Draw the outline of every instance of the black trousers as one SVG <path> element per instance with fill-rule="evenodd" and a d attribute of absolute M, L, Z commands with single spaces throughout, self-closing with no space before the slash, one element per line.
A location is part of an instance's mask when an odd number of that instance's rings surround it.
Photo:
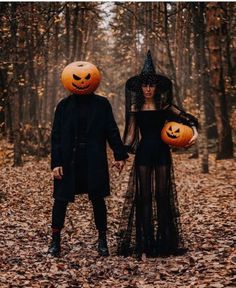
<path fill-rule="evenodd" d="M 91 200 L 93 208 L 94 217 L 96 228 L 100 231 L 106 231 L 107 229 L 107 213 L 106 204 L 104 198 L 97 198 L 93 200 Z M 52 228 L 57 229 L 62 229 L 64 226 L 65 219 L 68 202 L 64 201 L 55 200 L 53 205 L 52 216 Z"/>
<path fill-rule="evenodd" d="M 87 154 L 86 147 L 83 143 L 79 143 L 77 148 L 75 168 L 76 174 L 76 194 L 80 194 L 87 193 L 87 172 L 86 174 L 87 168 Z M 94 217 L 96 228 L 101 231 L 107 230 L 107 213 L 106 204 L 104 198 L 100 197 L 91 200 L 93 208 Z M 52 213 L 52 228 L 59 229 L 63 228 L 65 220 L 67 207 L 68 203 L 67 201 L 63 201 L 55 200 L 54 203 Z"/>

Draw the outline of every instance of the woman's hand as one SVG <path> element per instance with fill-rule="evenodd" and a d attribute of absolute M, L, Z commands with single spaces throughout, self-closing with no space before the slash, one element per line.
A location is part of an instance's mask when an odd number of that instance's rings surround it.
<path fill-rule="evenodd" d="M 193 136 L 185 147 L 186 148 L 187 148 L 193 145 L 193 143 L 194 145 L 198 137 L 198 132 L 196 127 L 194 126 L 191 127 L 193 131 Z"/>
<path fill-rule="evenodd" d="M 56 167 L 52 170 L 53 174 L 53 178 L 54 177 L 57 179 L 61 180 L 63 175 L 63 167 L 61 166 L 57 167 Z"/>
<path fill-rule="evenodd" d="M 114 166 L 118 169 L 119 173 L 119 175 L 122 171 L 126 161 L 124 160 L 120 160 L 122 161 L 114 161 L 112 165 L 113 168 Z"/>

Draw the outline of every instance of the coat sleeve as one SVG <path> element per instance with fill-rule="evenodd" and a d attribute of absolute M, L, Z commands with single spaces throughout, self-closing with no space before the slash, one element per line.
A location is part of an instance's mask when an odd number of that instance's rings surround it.
<path fill-rule="evenodd" d="M 106 130 L 106 134 L 109 145 L 113 151 L 115 160 L 118 161 L 127 159 L 129 157 L 127 153 L 126 152 L 125 146 L 124 146 L 120 136 L 120 133 L 114 118 L 111 105 L 108 100 L 106 101 L 107 105 Z"/>
<path fill-rule="evenodd" d="M 182 122 L 182 123 L 191 127 L 195 126 L 198 130 L 199 126 L 199 124 L 197 118 L 190 114 L 185 112 L 186 111 L 182 110 L 175 105 L 171 104 L 165 109 L 167 113 L 167 118 L 169 121 L 173 121 Z"/>
<path fill-rule="evenodd" d="M 61 154 L 62 156 L 61 145 L 61 128 L 62 108 L 62 102 L 59 102 L 57 106 L 55 111 L 53 124 L 51 134 L 51 169 L 54 169 L 55 167 L 62 166 L 62 161 Z"/>

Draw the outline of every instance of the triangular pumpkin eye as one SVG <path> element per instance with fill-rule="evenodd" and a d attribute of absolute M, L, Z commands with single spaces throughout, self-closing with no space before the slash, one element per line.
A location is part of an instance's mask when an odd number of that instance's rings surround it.
<path fill-rule="evenodd" d="M 174 132 L 179 133 L 180 131 L 180 129 L 179 128 Z"/>
<path fill-rule="evenodd" d="M 80 80 L 82 79 L 78 76 L 74 74 L 73 73 L 73 78 L 76 80 Z"/>
<path fill-rule="evenodd" d="M 170 125 L 169 130 L 172 131 L 172 126 L 171 127 Z"/>
<path fill-rule="evenodd" d="M 84 78 L 87 80 L 89 80 L 91 77 L 90 73 Z"/>

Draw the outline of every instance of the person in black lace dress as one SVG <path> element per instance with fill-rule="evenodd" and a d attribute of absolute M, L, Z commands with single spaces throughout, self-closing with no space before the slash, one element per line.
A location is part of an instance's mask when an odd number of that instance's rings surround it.
<path fill-rule="evenodd" d="M 128 256 L 135 254 L 139 257 L 144 253 L 149 257 L 152 257 L 183 253 L 185 251 L 181 229 L 180 217 L 179 213 L 177 196 L 176 192 L 170 147 L 161 140 L 161 131 L 166 121 L 178 121 L 192 127 L 194 134 L 188 145 L 189 146 L 194 143 L 198 135 L 197 131 L 198 123 L 197 119 L 191 115 L 181 110 L 176 106 L 172 104 L 172 85 L 170 80 L 166 77 L 156 73 L 152 60 L 150 51 L 148 51 L 142 73 L 129 79 L 126 84 L 126 123 L 123 140 L 128 152 L 135 154 L 135 158 L 131 172 L 122 212 L 118 234 L 118 255 Z"/>

